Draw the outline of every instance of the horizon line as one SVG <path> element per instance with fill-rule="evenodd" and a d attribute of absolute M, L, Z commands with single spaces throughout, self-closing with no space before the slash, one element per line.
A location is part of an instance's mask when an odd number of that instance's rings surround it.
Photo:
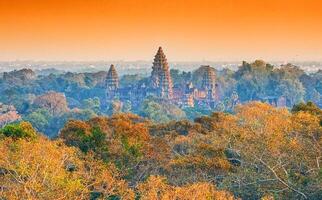
<path fill-rule="evenodd" d="M 271 59 L 273 60 L 259 58 L 257 59 L 251 59 L 231 60 L 210 60 L 206 59 L 202 60 L 179 60 L 167 61 L 170 63 L 178 62 L 185 63 L 189 62 L 193 63 L 200 62 L 234 62 L 234 63 L 246 61 L 247 62 L 253 62 L 257 60 L 262 60 L 266 62 L 266 63 L 273 62 L 285 62 L 289 63 L 296 62 L 322 62 L 322 59 L 318 59 L 298 60 L 285 60 Z M 92 62 L 153 62 L 153 59 L 145 60 L 146 59 L 130 60 L 121 59 L 113 60 L 99 60 L 101 59 L 93 60 L 50 60 L 32 59 L 17 59 L 13 60 L 0 60 L 0 62 L 81 62 L 85 63 Z"/>

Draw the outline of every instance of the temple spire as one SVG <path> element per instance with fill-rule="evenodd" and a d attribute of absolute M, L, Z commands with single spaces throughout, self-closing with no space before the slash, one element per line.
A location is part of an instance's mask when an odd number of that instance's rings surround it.
<path fill-rule="evenodd" d="M 205 70 L 203 76 L 202 84 L 202 88 L 206 91 L 207 91 L 207 99 L 210 100 L 214 100 L 216 92 L 216 77 L 214 68 L 213 68 L 209 66 L 203 66 L 203 67 Z"/>
<path fill-rule="evenodd" d="M 155 89 L 157 93 L 157 95 L 161 97 L 161 98 L 170 99 L 173 97 L 173 86 L 171 77 L 168 63 L 165 55 L 163 51 L 162 47 L 159 47 L 157 52 L 154 58 L 153 67 L 152 65 L 151 82 L 151 87 Z"/>
<path fill-rule="evenodd" d="M 112 64 L 109 69 L 107 74 L 106 81 L 106 87 L 107 91 L 106 92 L 107 96 L 107 100 L 111 100 L 117 97 L 119 86 L 119 78 L 116 70 L 113 64 Z"/>
<path fill-rule="evenodd" d="M 113 64 L 112 64 L 109 69 L 108 73 L 107 74 L 107 87 L 113 88 L 116 89 L 119 87 L 119 80 L 117 72 Z"/>

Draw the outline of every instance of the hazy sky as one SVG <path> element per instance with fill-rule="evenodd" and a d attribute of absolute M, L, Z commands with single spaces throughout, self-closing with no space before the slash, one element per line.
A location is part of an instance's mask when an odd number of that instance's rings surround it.
<path fill-rule="evenodd" d="M 169 60 L 173 61 L 226 60 L 253 60 L 257 58 L 268 60 L 322 60 L 322 0 L 317 0 L 0 0 L 0 60 L 30 59 L 43 60 L 152 60 L 158 46 L 162 46 Z"/>

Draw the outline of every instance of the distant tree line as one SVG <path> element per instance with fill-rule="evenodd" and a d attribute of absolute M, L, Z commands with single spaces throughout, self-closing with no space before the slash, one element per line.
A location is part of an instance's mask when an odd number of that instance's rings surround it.
<path fill-rule="evenodd" d="M 132 105 L 131 101 L 121 102 L 117 100 L 107 105 L 106 100 L 105 82 L 106 72 L 86 73 L 65 73 L 37 74 L 31 70 L 24 69 L 5 73 L 0 80 L 0 102 L 7 105 L 13 105 L 22 118 L 32 123 L 37 130 L 52 137 L 56 136 L 68 119 L 89 119 L 94 116 L 103 115 L 109 116 L 118 113 L 134 113 L 147 118 L 155 122 L 168 122 L 172 120 L 188 119 L 193 120 L 198 117 L 210 114 L 214 111 L 233 113 L 236 105 L 246 103 L 250 101 L 257 101 L 273 103 L 280 99 L 285 100 L 285 105 L 291 108 L 294 104 L 310 101 L 322 108 L 322 70 L 309 74 L 305 72 L 299 67 L 289 64 L 277 67 L 263 61 L 258 60 L 253 63 L 243 62 L 237 71 L 226 69 L 216 71 L 216 77 L 218 102 L 214 110 L 198 105 L 192 108 L 180 108 L 152 96 L 143 99 L 141 105 Z M 172 69 L 171 74 L 175 87 L 184 88 L 188 82 L 192 82 L 195 87 L 200 87 L 203 73 L 203 68 L 190 72 Z M 148 84 L 148 78 L 141 75 L 125 75 L 120 78 L 121 87 L 145 83 Z M 56 98 L 55 103 L 50 99 Z"/>

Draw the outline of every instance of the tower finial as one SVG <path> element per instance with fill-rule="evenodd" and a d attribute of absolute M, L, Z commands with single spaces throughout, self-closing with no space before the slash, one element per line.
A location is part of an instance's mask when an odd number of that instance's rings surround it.
<path fill-rule="evenodd" d="M 162 55 L 164 54 L 163 51 L 162 47 L 160 45 L 157 52 L 157 54 Z"/>
<path fill-rule="evenodd" d="M 108 102 L 112 100 L 118 96 L 119 92 L 119 80 L 117 72 L 113 64 L 111 64 L 109 69 L 107 73 L 106 80 L 106 88 L 107 100 Z"/>
<path fill-rule="evenodd" d="M 115 68 L 114 64 L 111 64 L 110 66 L 110 70 L 115 70 Z"/>
<path fill-rule="evenodd" d="M 118 88 L 119 82 L 119 80 L 117 72 L 113 64 L 112 63 L 108 71 L 107 76 L 107 81 L 109 85 L 109 87 L 116 88 Z"/>

